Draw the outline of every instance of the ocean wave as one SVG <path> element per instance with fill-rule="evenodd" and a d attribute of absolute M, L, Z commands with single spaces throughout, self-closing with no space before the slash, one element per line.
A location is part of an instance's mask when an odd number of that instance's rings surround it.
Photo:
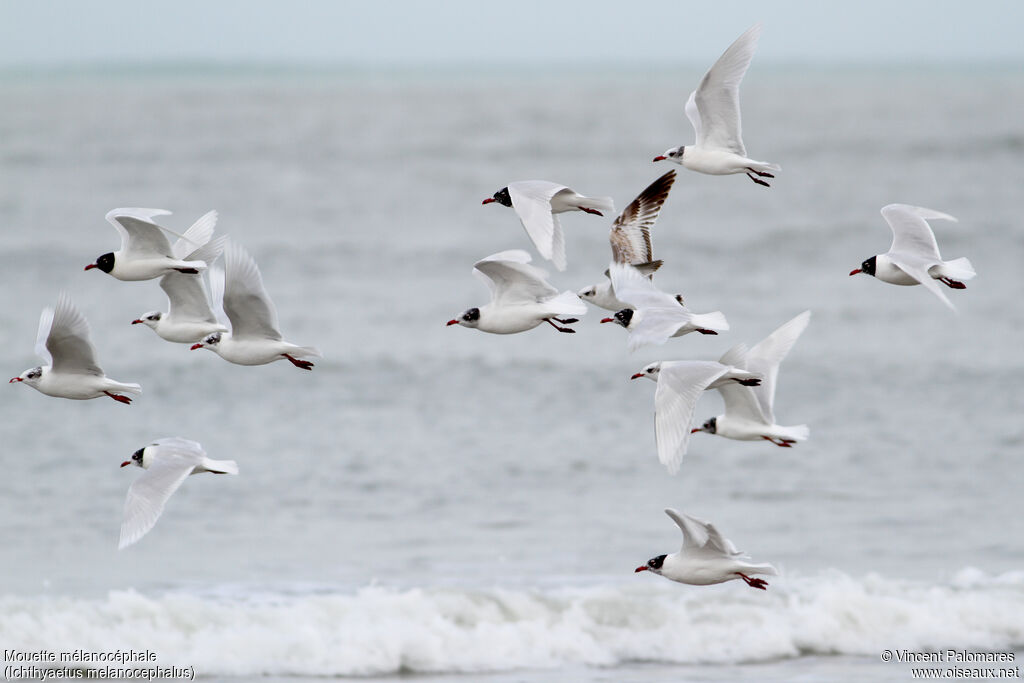
<path fill-rule="evenodd" d="M 389 588 L 370 585 L 354 592 L 256 592 L 237 589 L 215 593 L 173 592 L 151 597 L 132 590 L 110 592 L 105 599 L 0 596 L 0 640 L 8 650 L 58 652 L 155 651 L 160 666 L 193 666 L 198 674 L 229 676 L 320 676 L 492 672 L 580 665 L 608 667 L 631 662 L 683 664 L 734 664 L 817 655 L 876 655 L 884 649 L 933 650 L 947 649 L 1010 650 L 1024 646 L 1024 571 L 994 576 L 967 568 L 943 584 L 888 579 L 875 574 L 857 579 L 835 571 L 812 577 L 777 578 L 765 594 L 737 583 L 701 589 L 642 579 L 645 584 L 525 589 Z"/>

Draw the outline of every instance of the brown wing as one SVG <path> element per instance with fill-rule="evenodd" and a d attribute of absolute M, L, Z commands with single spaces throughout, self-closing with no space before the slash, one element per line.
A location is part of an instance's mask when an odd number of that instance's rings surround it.
<path fill-rule="evenodd" d="M 675 180 L 675 171 L 669 171 L 649 185 L 640 195 L 636 197 L 616 219 L 612 226 L 609 238 L 615 262 L 636 265 L 653 261 L 650 231 L 654 224 Z"/>

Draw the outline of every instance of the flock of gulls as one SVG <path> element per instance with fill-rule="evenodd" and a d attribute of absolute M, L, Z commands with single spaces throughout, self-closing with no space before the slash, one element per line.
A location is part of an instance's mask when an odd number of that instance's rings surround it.
<path fill-rule="evenodd" d="M 627 330 L 629 351 L 688 334 L 716 335 L 730 328 L 722 312 L 694 313 L 681 295 L 658 290 L 652 279 L 663 263 L 652 255 L 651 230 L 676 178 L 674 170 L 651 182 L 612 223 L 609 238 L 613 257 L 602 281 L 578 292 L 560 291 L 549 283 L 544 272 L 530 264 L 530 255 L 522 250 L 501 251 L 477 262 L 472 270 L 490 287 L 490 302 L 467 310 L 447 323 L 501 335 L 522 332 L 546 323 L 562 333 L 575 333 L 571 325 L 587 312 L 586 302 L 614 313 L 600 322 L 618 324 Z M 655 380 L 655 436 L 659 460 L 673 475 L 679 470 L 692 433 L 703 432 L 736 440 L 766 441 L 786 449 L 809 437 L 808 425 L 778 425 L 773 406 L 779 367 L 810 321 L 811 311 L 801 312 L 752 347 L 739 343 L 717 361 L 679 360 L 654 362 L 631 376 Z M 743 174 L 765 188 L 781 169 L 777 164 L 749 159 L 742 141 L 738 88 L 752 59 L 761 30 L 759 23 L 740 36 L 705 74 L 684 107 L 696 134 L 696 144 L 672 147 L 652 161 L 670 160 L 690 170 L 711 175 Z M 975 273 L 966 257 L 943 262 L 928 220 L 956 220 L 945 213 L 903 204 L 890 204 L 880 211 L 894 233 L 890 251 L 867 258 L 850 276 L 863 273 L 895 285 L 923 285 L 952 309 L 953 305 L 938 284 L 959 290 Z M 771 564 L 754 564 L 710 523 L 669 508 L 664 511 L 681 529 L 684 544 L 678 553 L 656 556 L 634 571 L 650 571 L 682 584 L 707 585 L 742 579 L 750 587 L 765 590 L 768 582 L 756 576 L 778 574 Z M 562 272 L 566 266 L 565 238 L 557 215 L 573 210 L 601 216 L 614 210 L 611 198 L 585 196 L 566 186 L 545 180 L 513 182 L 483 201 L 513 208 L 538 253 Z M 703 391 L 716 388 L 724 400 L 725 412 L 692 428 L 695 407 Z"/>
<path fill-rule="evenodd" d="M 134 208 L 112 210 L 106 218 L 121 234 L 121 248 L 86 266 L 126 281 L 159 279 L 170 305 L 167 312 L 149 311 L 132 322 L 150 327 L 162 339 L 212 351 L 231 363 L 256 366 L 282 360 L 309 371 L 319 350 L 283 341 L 274 305 L 265 291 L 256 261 L 240 246 L 214 234 L 217 213 L 211 210 L 180 236 L 155 222 L 168 211 Z M 447 323 L 495 334 L 517 334 L 545 324 L 567 334 L 591 304 L 614 313 L 600 321 L 625 327 L 630 350 L 688 334 L 715 335 L 730 328 L 722 312 L 694 313 L 681 295 L 659 291 L 652 279 L 663 263 L 652 256 L 651 230 L 677 176 L 673 169 L 655 180 L 612 222 L 609 238 L 613 258 L 601 281 L 578 292 L 557 290 L 524 250 L 501 251 L 478 261 L 472 269 L 490 288 L 490 302 L 469 309 Z M 751 347 L 735 345 L 717 361 L 677 360 L 652 363 L 631 376 L 655 380 L 655 430 L 658 458 L 673 475 L 679 470 L 692 433 L 703 432 L 736 440 L 763 441 L 787 448 L 809 437 L 807 425 L 778 425 L 773 406 L 779 366 L 809 323 L 811 311 L 803 311 Z M 655 157 L 697 172 L 714 175 L 743 174 L 766 188 L 780 166 L 748 158 L 741 137 L 739 87 L 753 56 L 761 30 L 759 23 L 740 36 L 706 73 L 684 107 L 696 135 L 696 144 L 674 147 Z M 47 395 L 71 399 L 106 397 L 128 404 L 141 385 L 111 380 L 98 366 L 86 319 L 62 292 L 55 307 L 42 311 L 35 352 L 47 362 L 9 380 L 30 386 Z M 939 285 L 959 290 L 975 273 L 966 257 L 943 262 L 928 220 L 956 220 L 945 213 L 903 204 L 890 204 L 880 211 L 894 234 L 889 251 L 864 260 L 850 275 L 863 273 L 895 285 L 923 285 L 948 306 L 954 307 Z M 209 459 L 200 444 L 181 437 L 159 439 L 135 452 L 122 466 L 137 465 L 146 471 L 131 484 L 125 502 L 119 548 L 134 543 L 152 529 L 171 495 L 189 475 L 199 473 L 238 474 L 236 462 Z M 776 575 L 773 565 L 753 563 L 710 523 L 669 508 L 665 511 L 683 533 L 680 552 L 656 556 L 634 571 L 649 571 L 684 584 L 707 585 L 742 579 L 748 586 L 764 590 L 768 584 L 755 575 Z M 587 197 L 557 183 L 535 180 L 511 183 L 483 201 L 513 208 L 538 253 L 561 271 L 566 267 L 565 237 L 557 215 L 573 210 L 601 216 L 615 211 L 611 197 Z M 725 412 L 692 428 L 694 410 L 703 391 L 717 389 L 724 400 Z M 203 280 L 209 274 L 209 295 Z"/>

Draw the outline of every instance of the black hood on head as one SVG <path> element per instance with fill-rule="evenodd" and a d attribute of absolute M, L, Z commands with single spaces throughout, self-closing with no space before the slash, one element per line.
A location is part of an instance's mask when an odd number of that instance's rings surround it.
<path fill-rule="evenodd" d="M 507 207 L 512 207 L 512 201 L 507 187 L 505 187 L 495 193 L 493 197 L 496 202 L 501 204 Z"/>

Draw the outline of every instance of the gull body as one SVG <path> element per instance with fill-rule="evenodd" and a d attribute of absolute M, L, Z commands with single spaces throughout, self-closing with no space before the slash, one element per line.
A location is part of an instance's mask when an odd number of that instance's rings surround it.
<path fill-rule="evenodd" d="M 964 281 L 972 279 L 976 274 L 968 258 L 959 258 L 948 261 L 942 261 L 934 234 L 927 221 L 935 219 L 957 221 L 953 216 L 930 209 L 903 204 L 891 204 L 881 208 L 881 214 L 893 232 L 893 240 L 888 252 L 870 257 L 861 263 L 861 267 L 850 272 L 850 276 L 863 273 L 888 283 L 904 286 L 922 285 L 953 310 L 953 305 L 937 283 L 941 282 L 953 289 L 965 289 Z"/>
<path fill-rule="evenodd" d="M 655 430 L 658 455 L 660 461 L 672 475 L 677 472 L 685 455 L 691 431 L 690 427 L 696 403 L 704 391 L 720 388 L 731 383 L 748 387 L 761 385 L 761 375 L 716 361 L 660 361 L 647 366 L 641 371 L 633 375 L 632 379 L 646 377 L 657 383 L 655 398 Z"/>
<path fill-rule="evenodd" d="M 106 396 L 125 404 L 131 403 L 131 398 L 122 394 L 128 393 L 137 394 L 142 392 L 139 384 L 119 382 L 106 377 L 95 358 L 95 350 L 90 342 L 88 322 L 70 301 L 66 294 L 60 293 L 55 309 L 45 308 L 41 315 L 34 352 L 48 364 L 29 369 L 9 381 L 23 383 L 49 396 L 78 400 L 84 400 Z"/>
<path fill-rule="evenodd" d="M 85 266 L 85 270 L 96 268 L 120 280 L 133 281 L 154 279 L 170 272 L 197 273 L 208 265 L 198 260 L 191 261 L 175 257 L 165 233 L 181 236 L 155 223 L 153 218 L 171 213 L 160 209 L 122 208 L 109 211 L 105 218 L 117 229 L 122 241 L 120 250 L 101 255 L 95 262 Z M 209 220 L 207 213 L 200 221 Z"/>
<path fill-rule="evenodd" d="M 238 474 L 238 466 L 234 461 L 209 459 L 199 442 L 173 437 L 160 439 L 136 451 L 129 460 L 122 462 L 121 467 L 134 465 L 147 470 L 129 486 L 125 503 L 119 543 L 119 549 L 135 543 L 151 530 L 162 513 L 167 501 L 188 476 L 204 472 L 220 474 Z"/>
<path fill-rule="evenodd" d="M 731 542 L 723 537 L 713 524 L 679 512 L 667 507 L 664 512 L 676 523 L 683 535 L 683 544 L 678 552 L 651 558 L 646 564 L 636 568 L 634 572 L 649 571 L 679 583 L 702 586 L 740 579 L 753 588 L 765 590 L 768 584 L 764 579 L 753 578 L 753 575 L 777 575 L 777 571 L 771 564 L 755 564 Z"/>
<path fill-rule="evenodd" d="M 696 141 L 694 145 L 673 147 L 656 157 L 653 161 L 670 160 L 698 173 L 721 175 L 744 173 L 756 183 L 765 186 L 770 186 L 763 178 L 774 178 L 773 173 L 782 170 L 778 165 L 748 158 L 742 139 L 739 99 L 739 86 L 751 62 L 760 35 L 761 25 L 757 24 L 744 33 L 728 48 L 703 77 L 697 89 L 690 94 L 684 110 L 695 131 Z"/>
<path fill-rule="evenodd" d="M 650 232 L 670 191 L 675 179 L 675 171 L 669 171 L 649 185 L 615 220 L 610 231 L 609 238 L 614 262 L 631 264 L 649 279 L 664 263 L 660 260 L 654 260 Z M 589 303 L 614 312 L 631 306 L 617 298 L 610 277 L 610 273 L 605 271 L 605 281 L 580 290 L 578 296 Z M 681 306 L 684 300 L 681 295 L 675 296 Z"/>
<path fill-rule="evenodd" d="M 610 280 L 618 298 L 630 305 L 610 317 L 602 319 L 601 323 L 614 322 L 630 331 L 628 343 L 629 349 L 633 350 L 647 344 L 664 344 L 669 338 L 682 336 L 694 332 L 710 335 L 730 329 L 725 317 L 720 311 L 701 314 L 694 313 L 680 303 L 678 299 L 657 289 L 648 277 L 635 267 L 629 264 L 612 262 L 609 267 Z"/>
<path fill-rule="evenodd" d="M 708 419 L 700 428 L 692 429 L 692 434 L 701 431 L 736 440 L 767 440 L 779 446 L 790 447 L 793 443 L 808 439 L 809 431 L 807 425 L 783 426 L 776 423 L 773 407 L 778 368 L 796 341 L 806 328 L 810 318 L 810 311 L 805 311 L 781 326 L 748 351 L 742 344 L 731 349 L 720 359 L 721 363 L 759 374 L 763 379 L 759 386 L 752 387 L 728 383 L 717 387 L 725 402 L 725 414 Z"/>
<path fill-rule="evenodd" d="M 514 182 L 499 190 L 490 198 L 483 200 L 483 204 L 496 203 L 513 208 L 538 252 L 544 258 L 553 262 L 556 268 L 562 272 L 567 265 L 563 232 L 556 214 L 572 211 L 581 211 L 601 216 L 606 212 L 614 212 L 614 201 L 607 197 L 586 197 L 563 185 L 543 180 L 531 180 Z"/>
<path fill-rule="evenodd" d="M 213 332 L 198 343 L 192 345 L 191 349 L 207 348 L 231 363 L 242 365 L 261 365 L 285 359 L 301 369 L 311 370 L 315 364 L 302 358 L 323 356 L 316 348 L 299 346 L 283 340 L 275 307 L 263 285 L 261 274 L 254 260 L 241 246 L 231 243 L 225 249 L 223 270 L 215 268 L 211 278 L 215 302 L 219 302 L 230 323 L 230 332 Z"/>
<path fill-rule="evenodd" d="M 529 264 L 530 256 L 523 250 L 510 250 L 491 255 L 477 262 L 473 269 L 474 274 L 486 283 L 491 292 L 491 302 L 481 307 L 470 308 L 455 319 L 448 321 L 448 326 L 457 324 L 493 334 L 513 334 L 533 329 L 545 321 L 561 332 L 574 333 L 567 325 L 578 321 L 574 316 L 584 315 L 588 307 L 571 291 L 559 292 L 546 281 L 546 273 Z"/>

